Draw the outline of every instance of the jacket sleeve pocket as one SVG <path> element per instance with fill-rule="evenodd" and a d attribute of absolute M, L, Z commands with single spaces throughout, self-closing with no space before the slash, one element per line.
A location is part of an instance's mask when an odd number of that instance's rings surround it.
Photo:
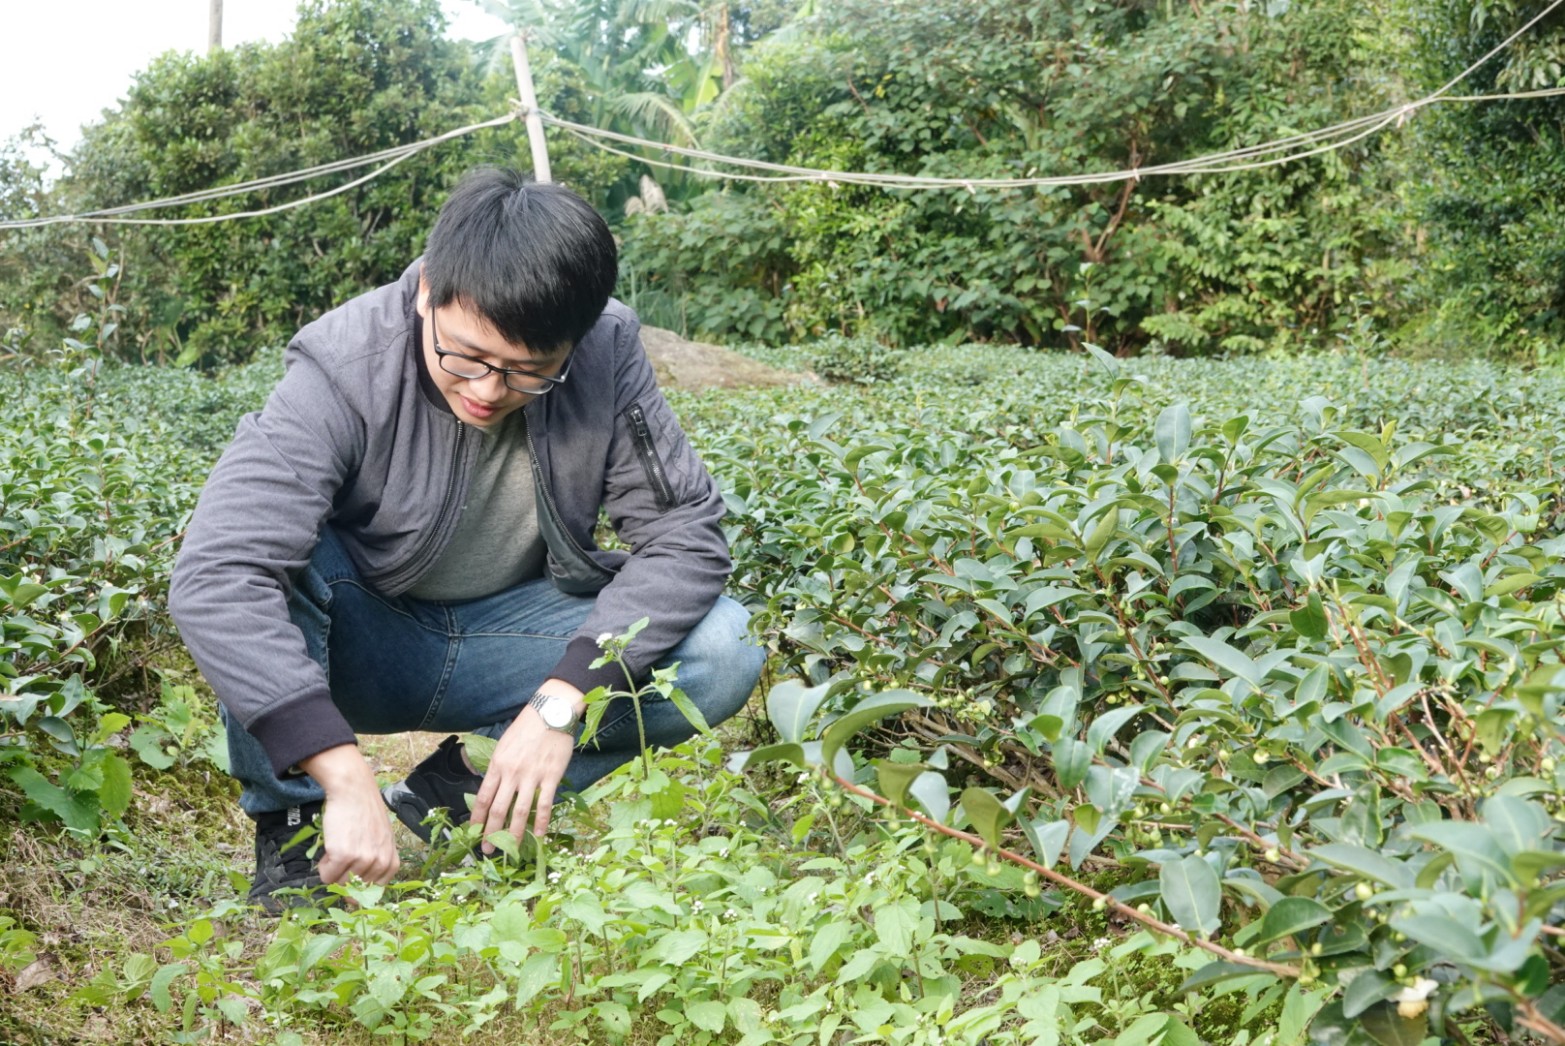
<path fill-rule="evenodd" d="M 646 476 L 647 482 L 659 508 L 666 511 L 673 507 L 676 499 L 670 482 L 668 467 L 659 453 L 645 410 L 641 403 L 632 403 L 625 413 L 634 445 Z"/>

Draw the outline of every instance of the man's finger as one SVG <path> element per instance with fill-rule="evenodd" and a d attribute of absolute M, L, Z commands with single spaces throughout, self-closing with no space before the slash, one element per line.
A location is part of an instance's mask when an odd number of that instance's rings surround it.
<path fill-rule="evenodd" d="M 539 792 L 534 833 L 540 840 L 545 837 L 550 819 L 553 804 L 551 799 L 546 797 L 549 793 L 545 790 Z"/>

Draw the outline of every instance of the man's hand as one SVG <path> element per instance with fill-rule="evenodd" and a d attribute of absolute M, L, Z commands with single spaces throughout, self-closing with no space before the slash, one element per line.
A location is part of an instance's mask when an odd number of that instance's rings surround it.
<path fill-rule="evenodd" d="M 568 766 L 576 742 L 572 736 L 547 728 L 535 710 L 524 707 L 497 743 L 472 809 L 471 822 L 484 825 L 484 835 L 505 829 L 520 841 L 530 812 L 537 804 L 532 830 L 540 840 L 547 831 L 556 792 Z M 580 690 L 560 680 L 550 679 L 540 689 L 571 698 L 579 715 L 586 705 Z M 494 845 L 486 840 L 482 844 L 483 853 L 494 853 Z"/>
<path fill-rule="evenodd" d="M 328 749 L 300 762 L 299 766 L 318 782 L 327 794 L 322 820 L 322 852 L 318 869 L 324 883 L 342 883 L 354 874 L 367 882 L 386 883 L 401 866 L 387 812 L 372 772 L 356 745 L 346 744 Z"/>

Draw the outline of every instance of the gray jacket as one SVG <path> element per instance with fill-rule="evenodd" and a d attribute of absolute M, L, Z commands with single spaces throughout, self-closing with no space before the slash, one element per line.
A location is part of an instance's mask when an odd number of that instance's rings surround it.
<path fill-rule="evenodd" d="M 170 593 L 171 611 L 196 662 L 228 711 L 260 741 L 279 772 L 324 749 L 355 740 L 287 611 L 292 579 L 307 564 L 324 525 L 331 523 L 366 582 L 389 597 L 404 593 L 436 561 L 453 533 L 481 438 L 452 414 L 423 367 L 416 302 L 418 261 L 397 282 L 352 300 L 303 328 L 288 347 L 285 374 L 261 411 L 245 416 L 203 490 L 176 563 Z M 613 665 L 593 671 L 599 633 L 619 633 L 642 616 L 651 620 L 626 652 L 627 665 L 639 675 L 683 638 L 714 604 L 732 567 L 720 525 L 724 507 L 718 488 L 694 452 L 655 383 L 633 311 L 613 300 L 574 353 L 569 382 L 523 407 L 550 578 L 562 591 L 597 595 L 597 603 L 551 674 L 585 690 L 625 679 Z M 600 551 L 593 540 L 601 508 L 628 551 Z"/>

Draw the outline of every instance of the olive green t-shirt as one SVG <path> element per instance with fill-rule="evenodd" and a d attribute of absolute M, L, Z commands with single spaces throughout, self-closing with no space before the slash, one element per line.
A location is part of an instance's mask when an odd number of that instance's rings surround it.
<path fill-rule="evenodd" d="M 542 575 L 547 551 L 537 524 L 534 480 L 520 411 L 515 411 L 492 429 L 480 429 L 482 443 L 453 537 L 437 561 L 405 594 L 421 600 L 458 601 L 484 597 Z"/>

